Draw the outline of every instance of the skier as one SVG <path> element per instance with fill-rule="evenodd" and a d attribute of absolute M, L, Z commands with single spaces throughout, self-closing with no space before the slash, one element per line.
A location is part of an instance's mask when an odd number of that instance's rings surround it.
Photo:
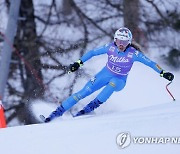
<path fill-rule="evenodd" d="M 122 27 L 116 31 L 114 37 L 114 41 L 99 48 L 92 50 L 88 52 L 77 61 L 70 65 L 69 68 L 71 72 L 78 70 L 78 68 L 82 66 L 84 62 L 95 56 L 102 54 L 108 54 L 108 60 L 105 67 L 93 78 L 85 85 L 83 89 L 76 93 L 75 93 L 61 103 L 62 104 L 46 118 L 45 117 L 45 122 L 49 122 L 56 117 L 62 116 L 64 112 L 68 110 L 79 101 L 89 95 L 103 87 L 105 87 L 93 101 L 92 101 L 76 114 L 75 116 L 79 116 L 90 112 L 97 108 L 107 100 L 113 93 L 121 90 L 125 87 L 128 74 L 134 62 L 134 61 L 138 61 L 150 67 L 160 74 L 160 76 L 170 81 L 172 81 L 174 77 L 172 73 L 164 71 L 159 65 L 152 61 L 143 54 L 132 42 L 132 34 L 130 30 L 126 27 Z"/>

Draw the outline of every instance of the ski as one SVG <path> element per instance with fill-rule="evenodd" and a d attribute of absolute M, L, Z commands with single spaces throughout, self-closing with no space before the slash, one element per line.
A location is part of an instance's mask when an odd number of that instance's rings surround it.
<path fill-rule="evenodd" d="M 94 116 L 96 114 L 94 112 L 88 113 L 84 113 L 82 110 L 76 114 L 72 114 L 71 112 L 71 114 L 73 118 L 79 117 L 88 116 L 89 117 L 90 116 Z"/>

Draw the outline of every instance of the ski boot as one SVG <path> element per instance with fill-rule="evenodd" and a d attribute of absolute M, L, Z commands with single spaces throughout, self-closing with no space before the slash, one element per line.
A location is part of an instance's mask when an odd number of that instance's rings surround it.
<path fill-rule="evenodd" d="M 75 117 L 78 116 L 80 116 L 88 113 L 99 107 L 103 102 L 100 102 L 97 98 L 95 99 L 88 104 L 81 110 L 75 115 Z"/>
<path fill-rule="evenodd" d="M 46 123 L 49 122 L 56 117 L 62 116 L 65 111 L 65 110 L 62 105 L 60 106 L 54 111 L 48 116 L 50 117 L 45 118 L 44 122 Z"/>

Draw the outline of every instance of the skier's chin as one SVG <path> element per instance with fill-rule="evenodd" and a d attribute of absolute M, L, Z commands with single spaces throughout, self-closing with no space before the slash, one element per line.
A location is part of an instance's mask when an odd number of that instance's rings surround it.
<path fill-rule="evenodd" d="M 120 52 L 124 52 L 126 48 L 125 46 L 121 45 L 119 45 L 118 48 Z"/>
<path fill-rule="evenodd" d="M 125 51 L 125 47 L 118 47 L 118 48 L 120 52 L 124 52 Z"/>

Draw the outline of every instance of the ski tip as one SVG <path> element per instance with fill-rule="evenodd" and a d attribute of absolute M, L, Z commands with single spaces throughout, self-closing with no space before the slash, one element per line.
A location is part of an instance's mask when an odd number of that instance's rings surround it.
<path fill-rule="evenodd" d="M 45 123 L 45 119 L 46 119 L 44 115 L 39 115 L 39 117 L 41 121 L 41 122 Z"/>

